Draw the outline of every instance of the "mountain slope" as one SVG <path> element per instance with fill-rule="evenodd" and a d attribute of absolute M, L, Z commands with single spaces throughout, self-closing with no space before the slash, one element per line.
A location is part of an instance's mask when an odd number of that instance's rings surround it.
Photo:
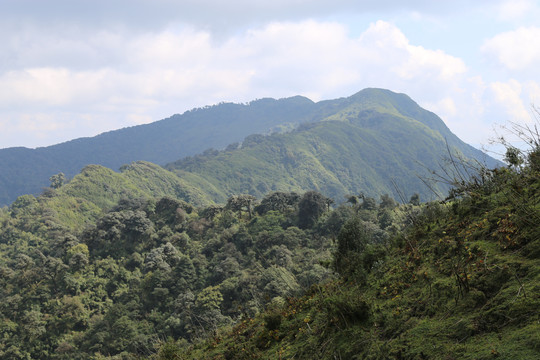
<path fill-rule="evenodd" d="M 459 185 L 455 190 L 460 196 L 445 204 L 435 202 L 416 207 L 403 207 L 412 223 L 401 232 L 394 233 L 392 240 L 382 245 L 375 242 L 373 234 L 365 223 L 353 216 L 342 226 L 337 239 L 337 250 L 334 254 L 334 265 L 342 277 L 341 281 L 328 282 L 311 288 L 304 297 L 292 298 L 252 318 L 247 318 L 232 328 L 224 329 L 206 342 L 192 345 L 170 341 L 163 344 L 155 359 L 179 358 L 184 359 L 459 359 L 538 359 L 540 355 L 540 228 L 540 150 L 537 146 L 528 156 L 527 165 L 519 168 L 502 168 L 486 172 L 473 181 Z"/>
<path fill-rule="evenodd" d="M 300 192 L 314 189 L 340 202 L 346 194 L 362 192 L 367 195 L 377 197 L 384 193 L 392 194 L 396 199 L 403 193 L 407 199 L 417 191 L 425 200 L 434 196 L 431 190 L 425 186 L 419 176 L 429 177 L 429 169 L 438 170 L 442 159 L 449 156 L 448 150 L 465 158 L 476 160 L 489 166 L 496 166 L 497 162 L 458 139 L 435 114 L 422 109 L 407 96 L 377 89 L 367 89 L 346 99 L 338 99 L 330 103 L 319 103 L 320 109 L 332 108 L 331 115 L 323 117 L 320 121 L 302 125 L 292 132 L 267 136 L 255 135 L 246 138 L 239 149 L 228 149 L 224 151 L 208 151 L 201 155 L 181 159 L 165 167 L 188 179 L 195 175 L 220 191 L 215 200 L 221 203 L 233 194 L 246 193 L 260 197 L 270 191 L 295 191 Z M 444 196 L 448 188 L 440 184 L 433 185 Z"/>
<path fill-rule="evenodd" d="M 143 202 L 158 198 L 165 197 L 188 201 L 195 206 L 203 206 L 213 204 L 212 200 L 202 191 L 159 166 L 148 162 L 139 161 L 122 167 L 122 172 L 118 173 L 100 165 L 88 165 L 68 183 L 57 189 L 48 188 L 38 200 L 45 212 L 49 212 L 61 226 L 76 231 L 82 230 L 88 225 L 96 221 L 101 216 L 122 202 Z M 10 206 L 17 208 L 35 200 L 32 195 L 22 195 Z"/>
<path fill-rule="evenodd" d="M 225 103 L 194 110 L 149 124 L 131 127 L 109 132 L 90 138 L 82 138 L 51 146 L 36 149 L 18 148 L 0 149 L 0 206 L 10 203 L 19 195 L 39 192 L 49 184 L 49 177 L 60 172 L 72 177 L 88 164 L 98 164 L 116 170 L 121 166 L 133 161 L 144 160 L 159 164 L 165 164 L 183 157 L 199 153 L 210 147 L 223 148 L 232 143 L 240 141 L 250 134 L 282 130 L 311 119 L 315 107 L 313 102 L 306 98 L 298 96 L 280 100 L 268 99 L 257 100 L 247 104 L 239 104 Z"/>
<path fill-rule="evenodd" d="M 266 181 L 257 181 L 258 190 L 249 184 L 233 187 L 220 185 L 214 180 L 201 178 L 196 172 L 184 176 L 186 180 L 201 187 L 215 199 L 221 201 L 234 192 L 248 192 L 261 195 L 279 185 L 289 189 L 326 188 L 328 194 L 341 196 L 345 192 L 366 191 L 372 194 L 382 191 L 391 193 L 395 190 L 387 181 L 384 185 L 376 186 L 378 176 L 397 177 L 407 172 L 405 188 L 419 183 L 410 177 L 419 172 L 410 159 L 416 159 L 425 165 L 437 167 L 435 156 L 441 157 L 444 151 L 439 140 L 443 139 L 467 158 L 487 160 L 490 167 L 497 164 L 481 152 L 462 142 L 449 130 L 438 116 L 421 108 L 406 95 L 380 89 L 365 89 L 350 97 L 316 102 L 300 96 L 280 100 L 264 99 L 245 104 L 226 103 L 194 110 L 153 123 L 109 132 L 92 138 L 83 138 L 52 146 L 38 149 L 12 148 L 0 149 L 0 205 L 8 204 L 20 195 L 30 193 L 36 194 L 49 184 L 49 177 L 60 172 L 72 177 L 88 164 L 97 164 L 114 169 L 133 161 L 144 160 L 162 165 L 190 155 L 195 155 L 209 148 L 224 148 L 231 144 L 228 150 L 234 153 L 234 144 L 249 135 L 289 130 L 303 123 L 335 120 L 350 124 L 354 129 L 336 128 L 340 125 L 330 125 L 329 137 L 317 140 L 335 149 L 331 152 L 346 150 L 342 155 L 354 160 L 360 153 L 363 158 L 357 165 L 363 167 L 367 173 L 357 180 L 348 180 L 350 176 L 358 177 L 359 168 L 342 181 L 335 178 L 333 166 L 327 161 L 335 161 L 337 154 L 325 154 L 325 159 L 316 159 L 310 156 L 321 151 L 314 143 L 302 145 L 303 149 L 291 149 L 296 159 L 281 158 L 282 166 L 291 161 L 302 162 L 309 180 L 290 183 L 283 177 L 274 187 Z M 249 155 L 250 159 L 237 157 L 235 161 L 251 161 L 253 165 L 259 164 L 258 176 L 271 170 L 261 160 Z M 378 161 L 375 167 L 394 166 L 398 171 L 393 175 L 381 169 L 375 170 L 369 161 Z M 347 136 L 353 143 L 349 149 L 339 145 L 341 135 Z M 424 142 L 424 135 L 437 140 L 437 145 L 427 143 L 417 147 L 416 141 Z M 346 171 L 347 163 L 338 163 L 335 170 Z M 250 141 L 259 141 L 260 137 L 253 137 L 244 142 L 244 149 Z M 396 151 L 404 155 L 399 159 L 395 158 Z M 411 153 L 410 144 L 419 151 Z M 352 131 L 357 139 L 352 139 L 348 131 Z M 293 172 L 288 175 L 298 176 L 303 175 Z M 330 135 L 335 129 L 336 133 L 333 139 Z M 436 151 L 429 150 L 431 145 L 435 146 Z M 234 167 L 247 167 L 248 163 Z M 413 127 L 407 129 L 405 122 Z M 204 171 L 205 176 L 210 175 L 208 171 Z M 394 133 L 393 140 L 388 134 Z M 220 161 L 229 156 L 221 156 Z"/>

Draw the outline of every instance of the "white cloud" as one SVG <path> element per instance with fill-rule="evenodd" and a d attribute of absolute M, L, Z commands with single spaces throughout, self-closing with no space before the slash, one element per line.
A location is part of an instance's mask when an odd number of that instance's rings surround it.
<path fill-rule="evenodd" d="M 525 16 L 534 9 L 537 5 L 534 0 L 506 0 L 499 4 L 498 11 L 500 18 L 504 20 L 513 20 L 521 18 Z"/>
<path fill-rule="evenodd" d="M 515 30 L 502 33 L 495 36 L 484 43 L 481 50 L 488 56 L 493 56 L 504 66 L 511 70 L 529 70 L 535 73 L 537 72 L 538 63 L 540 63 L 540 27 L 530 26 L 532 27 L 521 27 Z"/>
<path fill-rule="evenodd" d="M 540 94 L 540 83 L 533 81 L 519 81 L 515 79 L 511 79 L 507 81 L 496 81 L 489 84 L 484 95 L 484 102 L 486 109 L 485 118 L 497 120 L 492 122 L 493 132 L 491 138 L 495 138 L 495 144 L 491 146 L 493 150 L 499 152 L 503 156 L 505 148 L 498 144 L 497 137 L 503 136 L 505 140 L 511 142 L 514 146 L 521 147 L 527 147 L 522 137 L 513 130 L 517 127 L 531 127 L 538 119 L 535 118 L 533 107 Z"/>
<path fill-rule="evenodd" d="M 530 122 L 530 115 L 525 106 L 522 99 L 522 84 L 513 79 L 507 82 L 495 82 L 491 83 L 489 88 L 494 100 L 494 106 L 503 109 L 506 114 L 507 114 L 508 120 L 519 123 Z"/>
<path fill-rule="evenodd" d="M 0 106 L 16 106 L 27 107 L 31 105 L 56 106 L 72 106 L 76 103 L 96 98 L 101 90 L 107 85 L 107 79 L 110 78 L 110 71 L 104 70 L 90 72 L 86 71 L 76 72 L 63 68 L 32 68 L 28 69 L 9 72 L 0 77 Z"/>
<path fill-rule="evenodd" d="M 528 100 L 531 105 L 540 108 L 540 82 L 534 81 L 527 81 L 525 84 L 526 91 L 528 94 Z"/>

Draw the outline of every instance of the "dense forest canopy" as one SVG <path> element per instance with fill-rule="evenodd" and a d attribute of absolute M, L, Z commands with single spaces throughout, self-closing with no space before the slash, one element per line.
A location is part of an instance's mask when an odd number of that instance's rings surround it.
<path fill-rule="evenodd" d="M 150 355 L 160 339 L 172 338 L 193 341 L 214 335 L 219 327 L 232 324 L 247 316 L 254 316 L 270 304 L 284 303 L 288 297 L 300 295 L 315 284 L 335 278 L 331 265 L 336 237 L 343 223 L 352 215 L 362 215 L 372 228 L 378 229 L 379 214 L 393 209 L 382 206 L 371 213 L 360 206 L 344 205 L 333 211 L 329 209 L 330 200 L 318 193 L 272 193 L 259 201 L 248 195 L 232 196 L 225 206 L 195 207 L 183 201 L 165 197 L 156 200 L 143 197 L 121 198 L 109 211 L 99 214 L 90 226 L 78 227 L 62 223 L 58 206 L 71 206 L 60 186 L 35 199 L 32 195 L 21 196 L 9 209 L 2 209 L 0 241 L 2 282 L 1 329 L 3 336 L 0 352 L 1 358 L 74 358 L 126 354 Z M 81 219 L 74 224 L 83 223 L 85 212 L 80 212 Z M 59 196 L 65 202 L 61 205 L 54 202 Z"/>

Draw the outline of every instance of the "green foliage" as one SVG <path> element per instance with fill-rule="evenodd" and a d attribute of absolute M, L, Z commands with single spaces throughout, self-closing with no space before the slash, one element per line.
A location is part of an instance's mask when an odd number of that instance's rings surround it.
<path fill-rule="evenodd" d="M 259 205 L 257 205 L 255 209 L 258 213 L 262 215 L 270 211 L 278 211 L 282 213 L 289 211 L 294 211 L 297 209 L 300 196 L 293 192 L 289 193 L 281 192 L 273 192 L 264 197 L 261 201 Z"/>
<path fill-rule="evenodd" d="M 358 140 L 369 145 L 365 132 L 371 130 L 379 142 L 386 140 L 373 129 L 389 132 L 404 122 L 420 133 L 435 135 L 425 146 L 435 146 L 437 122 L 401 96 L 388 96 L 381 104 L 381 91 L 372 91 L 332 104 L 321 104 L 328 127 L 315 123 L 301 126 L 296 132 L 283 135 L 250 137 L 240 149 L 233 146 L 224 152 L 208 151 L 198 159 L 186 160 L 193 169 L 211 162 L 220 173 L 222 158 L 270 168 L 255 155 L 261 148 L 268 149 L 268 162 L 278 151 L 289 162 L 283 174 L 307 174 L 310 182 L 294 184 L 300 177 L 287 178 L 289 187 L 277 188 L 256 183 L 257 171 L 230 167 L 238 179 L 254 179 L 244 191 L 232 192 L 243 180 L 226 189 L 200 169 L 195 172 L 178 171 L 182 178 L 149 163 L 139 162 L 123 167 L 121 174 L 97 165 L 88 166 L 69 183 L 38 196 L 21 196 L 8 208 L 0 209 L 0 358 L 90 359 L 94 358 L 233 359 L 319 358 L 324 359 L 387 358 L 538 358 L 540 257 L 540 189 L 537 151 L 528 152 L 520 166 L 484 171 L 470 181 L 459 184 L 450 202 L 397 205 L 392 199 L 382 187 L 348 197 L 351 201 L 332 210 L 330 199 L 318 192 L 287 192 L 326 187 L 329 192 L 349 194 L 364 190 L 365 179 L 353 186 L 352 178 L 360 176 L 349 147 Z M 229 205 L 215 206 L 188 184 L 194 179 L 213 191 L 208 195 Z M 341 136 L 344 153 L 351 158 L 340 164 L 330 143 L 321 140 Z M 253 197 L 254 189 L 265 194 L 260 203 Z M 328 187 L 337 179 L 351 187 Z M 286 140 L 294 137 L 303 146 L 295 148 Z M 367 152 L 364 157 L 389 156 Z"/>
<path fill-rule="evenodd" d="M 262 315 L 245 320 L 209 341 L 179 350 L 184 359 L 216 359 L 225 358 L 254 359 L 301 358 L 334 359 L 426 359 L 430 358 L 465 359 L 537 359 L 540 355 L 539 339 L 540 275 L 539 259 L 540 172 L 524 161 L 523 166 L 486 171 L 484 181 L 473 180 L 458 189 L 461 197 L 448 203 L 407 204 L 393 209 L 382 208 L 377 216 L 390 217 L 384 228 L 393 229 L 400 222 L 401 230 L 391 230 L 392 238 L 381 242 L 374 223 L 362 219 L 359 214 L 347 220 L 339 233 L 335 262 L 342 265 L 346 260 L 349 267 L 339 269 L 347 279 L 314 286 L 301 298 L 289 298 L 286 304 L 269 308 Z M 329 215 L 322 224 L 331 223 Z M 344 213 L 348 207 L 339 207 Z"/>
<path fill-rule="evenodd" d="M 288 296 L 297 295 L 314 284 L 332 277 L 332 272 L 319 264 L 330 263 L 333 247 L 331 240 L 313 230 L 302 230 L 297 227 L 297 211 L 294 204 L 283 207 L 283 211 L 269 210 L 259 215 L 254 209 L 255 199 L 250 196 L 238 196 L 239 209 L 214 206 L 198 209 L 184 201 L 170 197 L 155 199 L 141 195 L 124 176 L 96 166 L 88 168 L 53 195 L 22 196 L 8 209 L 0 210 L 0 297 L 4 300 L 0 306 L 0 358 L 50 358 L 54 359 L 127 358 L 142 357 L 175 358 L 180 345 L 215 336 L 221 328 L 263 311 L 268 304 L 278 303 Z M 164 342 L 159 339 L 183 339 L 187 342 Z M 109 186 L 100 190 L 99 181 L 105 181 Z"/>
<path fill-rule="evenodd" d="M 317 192 L 313 191 L 307 191 L 300 199 L 298 205 L 298 219 L 299 227 L 304 229 L 313 227 L 321 215 L 327 210 L 328 210 L 332 199 L 327 198 L 321 194 Z"/>
<path fill-rule="evenodd" d="M 338 243 L 337 250 L 335 257 L 335 266 L 338 272 L 345 274 L 355 270 L 355 268 L 362 265 L 354 262 L 353 259 L 356 255 L 364 252 L 372 236 L 362 220 L 355 216 L 348 220 L 343 226 L 340 231 L 337 239 Z"/>
<path fill-rule="evenodd" d="M 178 177 L 172 173 L 157 165 L 144 161 L 136 161 L 122 168 L 122 175 L 131 181 L 138 188 L 155 197 L 171 197 L 181 199 L 195 206 L 205 206 L 212 203 L 208 195 L 199 188 L 197 183 L 193 184 Z"/>
<path fill-rule="evenodd" d="M 50 185 L 51 188 L 56 189 L 57 189 L 64 185 L 64 184 L 66 180 L 64 173 L 61 172 L 57 174 L 50 177 L 49 180 L 51 184 Z"/>

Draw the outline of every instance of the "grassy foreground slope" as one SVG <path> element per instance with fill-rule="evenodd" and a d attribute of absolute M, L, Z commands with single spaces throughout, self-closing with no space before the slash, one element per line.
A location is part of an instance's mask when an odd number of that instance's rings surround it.
<path fill-rule="evenodd" d="M 376 246 L 371 243 L 369 232 L 352 219 L 343 226 L 339 235 L 334 263 L 343 280 L 314 286 L 306 296 L 288 299 L 287 304 L 269 309 L 258 317 L 246 319 L 231 329 L 219 332 L 212 340 L 193 346 L 178 346 L 172 342 L 165 343 L 155 358 L 208 359 L 513 359 L 538 359 L 540 354 L 540 239 L 540 152 L 538 148 L 527 156 L 527 166 L 485 171 L 473 181 L 454 189 L 455 199 L 447 204 L 431 203 L 423 205 L 419 211 L 409 210 L 409 218 L 412 224 L 405 232 L 396 233 L 387 246 Z"/>

